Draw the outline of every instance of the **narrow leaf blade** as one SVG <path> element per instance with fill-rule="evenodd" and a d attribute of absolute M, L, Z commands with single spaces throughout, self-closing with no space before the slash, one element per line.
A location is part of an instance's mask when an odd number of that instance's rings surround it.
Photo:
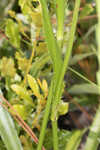
<path fill-rule="evenodd" d="M 3 108 L 2 107 L 1 105 L 0 108 L 0 134 L 5 145 L 7 149 L 8 150 L 23 150 L 23 149 L 22 147 L 16 131 L 13 121 L 11 117 L 7 111 Z"/>

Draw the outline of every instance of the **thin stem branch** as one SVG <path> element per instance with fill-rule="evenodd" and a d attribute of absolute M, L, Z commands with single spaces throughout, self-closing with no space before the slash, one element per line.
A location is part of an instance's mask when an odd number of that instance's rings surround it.
<path fill-rule="evenodd" d="M 27 74 L 29 73 L 31 66 L 34 55 L 34 43 L 33 45 L 35 35 L 34 34 L 35 31 L 34 30 L 33 23 L 31 26 L 31 38 L 32 48 L 32 52 L 28 63 L 28 67 L 27 67 L 24 79 L 23 83 L 25 86 L 27 78 Z"/>

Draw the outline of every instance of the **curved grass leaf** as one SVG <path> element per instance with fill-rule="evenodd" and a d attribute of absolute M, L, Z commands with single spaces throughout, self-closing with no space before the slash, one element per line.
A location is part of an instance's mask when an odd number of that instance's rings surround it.
<path fill-rule="evenodd" d="M 55 71 L 55 74 L 58 73 L 59 68 L 61 67 L 62 61 L 61 52 L 60 54 L 61 50 L 60 51 L 59 47 L 53 33 L 52 25 L 51 25 L 49 13 L 48 9 L 47 2 L 43 0 L 40 0 L 42 10 L 43 24 L 44 29 L 45 39 L 47 43 L 47 47 L 49 51 L 51 58 L 52 59 Z"/>
<path fill-rule="evenodd" d="M 69 61 L 69 65 L 73 65 L 77 63 L 77 62 L 86 58 L 95 54 L 97 53 L 92 52 L 90 53 L 82 54 L 78 54 L 72 57 L 70 63 Z"/>
<path fill-rule="evenodd" d="M 7 111 L 3 108 L 2 107 L 1 105 L 0 107 L 0 135 L 7 149 L 8 150 L 23 150 L 23 149 L 22 147 L 16 131 L 13 121 L 11 117 Z"/>
<path fill-rule="evenodd" d="M 84 83 L 86 84 L 77 84 L 71 87 L 68 91 L 69 93 L 74 94 L 82 94 L 86 93 L 91 94 L 99 94 L 99 91 L 97 86 L 95 85 Z"/>
<path fill-rule="evenodd" d="M 65 150 L 77 150 L 78 147 L 81 141 L 81 139 L 83 135 L 86 130 L 77 130 L 75 131 L 74 131 L 72 135 L 69 139 L 69 141 L 66 146 Z"/>

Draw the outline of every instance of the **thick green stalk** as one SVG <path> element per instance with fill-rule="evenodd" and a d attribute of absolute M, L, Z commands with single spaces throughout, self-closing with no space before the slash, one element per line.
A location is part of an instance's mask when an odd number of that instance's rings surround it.
<path fill-rule="evenodd" d="M 58 139 L 57 132 L 58 130 L 57 125 L 57 121 L 53 122 L 52 121 L 52 125 L 53 137 L 53 142 L 54 150 L 58 150 Z"/>
<path fill-rule="evenodd" d="M 59 76 L 56 77 L 59 77 L 55 80 L 57 81 L 55 87 L 55 91 L 53 101 L 52 110 L 52 114 L 51 118 L 52 120 L 53 130 L 54 130 L 56 131 L 52 133 L 54 133 L 53 138 L 56 137 L 56 141 L 54 140 L 55 143 L 54 144 L 54 150 L 58 150 L 58 146 L 56 144 L 57 142 L 58 144 L 57 140 L 58 140 L 57 136 L 58 138 L 57 133 L 57 108 L 60 101 L 60 98 L 62 94 L 62 90 L 63 84 L 64 75 L 67 69 L 68 69 L 68 65 L 70 57 L 72 50 L 72 48 L 74 40 L 74 36 L 75 34 L 77 21 L 78 17 L 78 13 L 80 5 L 80 0 L 77 0 L 75 4 L 74 13 L 72 21 L 72 25 L 71 29 L 70 34 L 68 45 L 68 47 L 66 51 L 66 54 L 64 59 L 64 63 L 62 67 L 62 70 L 59 70 Z M 56 145 L 56 149 L 55 146 L 55 145 Z"/>
<path fill-rule="evenodd" d="M 62 47 L 63 36 L 64 30 L 64 24 L 65 10 L 65 2 L 67 1 L 63 0 L 54 0 L 55 4 L 56 13 L 57 17 L 57 39 L 59 47 Z"/>
<path fill-rule="evenodd" d="M 55 39 L 52 28 L 50 21 L 49 13 L 48 10 L 46 1 L 42 0 L 40 0 L 41 6 L 42 8 L 43 22 L 44 31 L 47 44 L 48 49 L 52 60 L 53 61 L 54 75 L 55 80 L 56 78 L 56 73 L 58 76 L 58 70 L 59 72 L 62 63 L 61 52 L 59 49 L 59 45 L 58 47 L 57 42 Z M 42 126 L 40 134 L 39 142 L 37 150 L 41 150 L 44 138 L 45 132 L 46 127 L 47 123 L 50 110 L 50 107 L 54 88 L 54 86 L 52 87 L 50 87 L 49 93 L 50 93 L 48 97 L 47 104 L 46 103 L 46 108 L 45 112 Z"/>
<path fill-rule="evenodd" d="M 74 37 L 76 29 L 76 26 L 78 18 L 78 13 L 80 5 L 80 0 L 78 0 L 75 2 L 75 6 L 73 14 L 72 24 L 69 38 L 68 47 L 66 51 L 65 57 L 64 59 L 64 63 L 62 67 L 62 70 L 60 70 L 58 78 L 56 83 L 56 87 L 54 95 L 53 107 L 52 112 L 52 118 L 53 116 L 52 120 L 55 120 L 56 116 L 55 110 L 57 109 L 57 104 L 58 106 L 59 102 L 62 92 L 62 89 L 61 91 L 63 83 L 64 75 L 68 68 L 68 65 L 72 50 L 73 43 L 74 41 Z"/>
<path fill-rule="evenodd" d="M 46 39 L 48 49 L 53 62 L 54 69 L 55 73 L 58 72 L 59 68 L 62 63 L 61 60 L 62 60 L 61 56 L 61 52 L 58 45 L 57 46 L 57 42 L 54 36 L 52 26 L 50 20 L 49 12 L 48 9 L 47 5 L 47 1 L 43 0 L 40 0 L 41 5 L 42 9 L 43 23 L 45 37 L 45 41 Z"/>
<path fill-rule="evenodd" d="M 99 143 L 100 133 L 100 103 L 97 111 L 96 114 L 96 115 L 92 124 L 90 128 L 90 130 L 87 140 L 85 147 L 85 149 L 83 150 L 97 150 L 98 146 L 100 142 Z M 96 0 L 97 11 L 98 17 L 98 23 L 96 31 L 97 39 L 98 52 L 97 50 L 98 56 L 97 54 L 98 58 L 98 65 L 99 69 L 98 67 L 97 77 L 97 81 L 99 88 L 99 95 L 100 93 L 100 40 L 99 42 L 100 38 L 100 0 Z"/>

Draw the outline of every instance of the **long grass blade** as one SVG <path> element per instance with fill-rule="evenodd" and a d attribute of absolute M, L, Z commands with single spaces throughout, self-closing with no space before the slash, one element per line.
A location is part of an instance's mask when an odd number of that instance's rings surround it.
<path fill-rule="evenodd" d="M 54 69 L 56 74 L 56 71 L 57 73 L 59 69 L 58 69 L 62 63 L 61 59 L 62 60 L 60 52 L 61 52 L 58 45 L 57 46 L 57 42 L 54 36 L 52 26 L 50 20 L 49 12 L 48 9 L 47 5 L 47 1 L 41 0 L 40 1 L 42 9 L 43 23 L 45 37 L 45 41 L 46 39 L 48 49 L 53 62 L 53 65 L 55 69 Z"/>
<path fill-rule="evenodd" d="M 16 130 L 12 119 L 8 112 L 1 106 L 0 107 L 0 134 L 3 141 L 7 149 L 8 150 L 14 150 L 12 149 L 17 150 L 21 150 L 23 149 L 21 145 L 20 141 L 18 137 L 17 132 Z"/>

